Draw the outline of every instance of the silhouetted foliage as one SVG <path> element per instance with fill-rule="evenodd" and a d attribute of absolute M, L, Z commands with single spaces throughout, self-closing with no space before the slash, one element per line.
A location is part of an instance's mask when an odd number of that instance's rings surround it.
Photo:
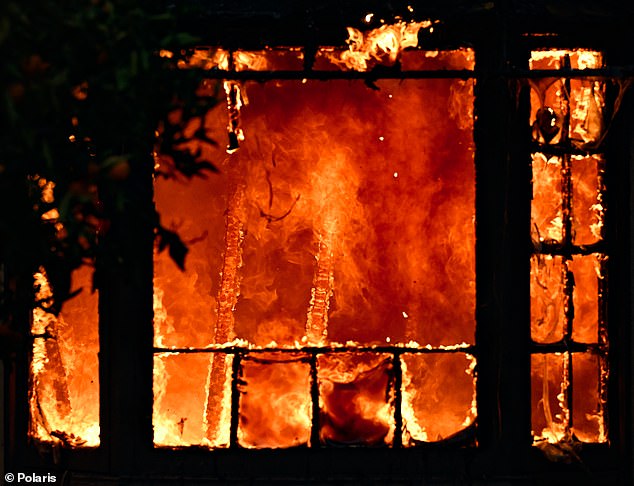
<path fill-rule="evenodd" d="M 194 44 L 197 39 L 179 29 L 176 21 L 184 7 L 165 8 L 161 2 L 116 0 L 72 0 L 53 2 L 48 0 L 10 1 L 0 4 L 0 78 L 1 82 L 0 183 L 0 261 L 10 268 L 13 275 L 30 275 L 41 267 L 45 268 L 56 298 L 48 307 L 56 313 L 70 294 L 70 277 L 72 270 L 83 264 L 93 264 L 104 251 L 117 251 L 102 248 L 113 219 L 129 210 L 133 201 L 129 194 L 136 181 L 149 178 L 154 165 L 152 153 L 156 148 L 173 160 L 172 175 L 181 174 L 189 178 L 217 169 L 212 164 L 198 160 L 198 155 L 182 148 L 182 129 L 189 120 L 205 112 L 216 103 L 215 95 L 196 97 L 199 74 L 174 68 L 174 60 L 159 56 L 160 50 L 169 48 L 182 55 L 181 49 Z M 154 225 L 160 249 L 166 248 L 179 266 L 183 266 L 187 249 L 176 233 L 161 227 L 158 215 L 150 210 L 142 223 Z M 14 290 L 7 283 L 3 297 L 0 320 L 5 326 L 16 311 Z M 166 116 L 177 108 L 181 114 L 177 123 L 168 123 Z M 202 134 L 208 143 L 216 143 L 206 134 Z"/>

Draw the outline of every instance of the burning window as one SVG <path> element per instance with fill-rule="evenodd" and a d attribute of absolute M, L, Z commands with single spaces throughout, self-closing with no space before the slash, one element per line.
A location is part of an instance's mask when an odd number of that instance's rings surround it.
<path fill-rule="evenodd" d="M 266 83 L 225 81 L 229 104 L 211 111 L 188 129 L 222 133 L 228 117 L 231 145 L 225 154 L 206 145 L 190 147 L 220 165 L 220 174 L 186 183 L 160 177 L 161 171 L 169 171 L 170 158 L 161 158 L 155 185 L 155 200 L 165 225 L 179 231 L 191 245 L 185 273 L 180 271 L 165 253 L 155 255 L 154 445 L 266 448 L 338 444 L 408 446 L 460 436 L 465 445 L 473 442 L 472 426 L 475 418 L 474 354 L 475 308 L 475 175 L 473 153 L 473 80 L 441 75 L 443 69 L 473 69 L 471 50 L 436 52 L 413 50 L 403 52 L 398 79 L 340 79 L 379 61 L 380 54 L 367 54 L 364 46 L 376 44 L 371 36 L 354 37 L 349 50 L 320 49 L 313 68 L 319 80 L 301 78 L 302 52 L 295 50 L 244 51 L 198 50 L 193 61 L 202 66 L 286 73 Z M 410 25 L 397 28 L 388 40 L 407 47 Z M 379 51 L 395 62 L 397 52 L 381 47 Z"/>
<path fill-rule="evenodd" d="M 604 134 L 605 83 L 592 77 L 573 78 L 543 77 L 531 84 L 531 119 L 535 149 L 532 155 L 533 184 L 532 227 L 533 255 L 531 261 L 531 334 L 534 345 L 531 363 L 532 375 L 532 428 L 536 444 L 579 441 L 586 442 L 606 442 L 607 366 L 607 330 L 605 316 L 606 263 L 607 259 L 604 229 L 604 182 L 605 156 L 599 148 Z M 532 52 L 531 70 L 595 69 L 602 67 L 602 56 L 598 52 L 582 50 L 548 50 Z"/>
<path fill-rule="evenodd" d="M 33 341 L 33 355 L 31 365 L 31 380 L 29 401 L 31 417 L 30 434 L 40 442 L 73 447 L 94 447 L 100 445 L 98 359 L 99 340 L 98 335 L 98 294 L 89 292 L 92 287 L 92 268 L 84 266 L 72 273 L 72 290 L 80 292 L 65 303 L 63 311 L 56 316 L 50 312 L 50 299 L 52 295 L 46 273 L 43 268 L 35 275 L 36 298 L 41 306 L 34 310 L 31 329 Z"/>
<path fill-rule="evenodd" d="M 57 314 L 53 312 L 53 292 L 45 269 L 41 267 L 34 277 L 35 307 L 33 311 L 30 330 L 33 342 L 30 369 L 29 404 L 30 420 L 30 435 L 41 443 L 74 447 L 96 447 L 100 444 L 98 360 L 99 343 L 98 326 L 98 293 L 91 293 L 93 270 L 87 264 L 73 271 L 71 277 L 70 299 L 64 304 L 63 311 Z M 39 211 L 42 220 L 51 225 L 53 230 L 61 239 L 66 229 L 59 219 L 59 214 L 54 197 L 54 182 L 35 175 L 31 180 L 35 197 L 34 210 Z"/>
<path fill-rule="evenodd" d="M 473 126 L 473 51 L 425 51 L 414 48 L 408 26 L 399 26 L 389 43 L 376 48 L 378 38 L 351 31 L 350 49 L 321 48 L 315 57 L 310 79 L 305 79 L 303 52 L 298 49 L 270 49 L 258 52 L 198 49 L 189 61 L 201 68 L 226 70 L 226 101 L 186 127 L 186 132 L 223 133 L 228 127 L 230 143 L 226 151 L 210 144 L 192 143 L 189 150 L 218 165 L 221 173 L 190 181 L 162 177 L 174 161 L 159 155 L 154 197 L 165 226 L 180 232 L 190 249 L 184 273 L 164 252 L 154 254 L 154 446 L 175 448 L 189 446 L 263 448 L 334 445 L 410 447 L 429 442 L 475 443 L 475 180 Z M 530 301 L 531 305 L 532 430 L 535 444 L 607 441 L 606 247 L 604 229 L 605 156 L 599 148 L 604 134 L 605 83 L 590 77 L 563 76 L 531 77 L 532 172 Z M 84 287 L 57 318 L 38 308 L 33 316 L 34 353 L 30 394 L 31 436 L 72 447 L 99 446 L 97 295 L 89 293 L 91 272 L 84 267 L 74 274 L 74 288 Z M 532 70 L 601 68 L 601 55 L 595 51 L 533 51 Z M 386 59 L 388 63 L 400 62 L 400 68 L 375 79 L 354 75 Z M 44 271 L 36 275 L 37 297 L 44 303 L 51 296 Z M 272 74 L 265 83 L 237 80 L 237 74 L 251 71 Z M 201 94 L 218 88 L 212 78 L 202 82 Z"/>

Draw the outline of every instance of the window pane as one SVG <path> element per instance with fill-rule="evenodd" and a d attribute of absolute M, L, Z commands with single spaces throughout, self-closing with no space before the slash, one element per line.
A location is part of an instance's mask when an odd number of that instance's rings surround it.
<path fill-rule="evenodd" d="M 229 431 L 230 421 L 232 356 L 219 353 L 190 354 L 162 353 L 154 356 L 154 406 L 153 413 L 154 443 L 158 446 L 182 446 L 200 444 L 216 447 L 226 447 L 229 443 Z M 208 373 L 214 363 L 221 363 L 225 373 L 216 373 L 217 380 L 208 384 Z M 217 404 L 212 409 L 210 402 Z M 208 411 L 213 409 L 214 416 Z"/>
<path fill-rule="evenodd" d="M 436 442 L 447 438 L 463 430 L 473 423 L 476 415 L 475 394 L 475 380 L 474 376 L 475 360 L 473 356 L 460 353 L 441 353 L 437 354 L 402 354 L 403 390 L 402 411 L 405 436 L 412 444 L 418 442 Z M 404 444 L 409 441 L 404 439 Z"/>
<path fill-rule="evenodd" d="M 393 393 L 391 356 L 371 353 L 339 353 L 331 355 L 320 355 L 318 359 L 318 373 L 320 400 L 320 436 L 322 443 L 328 444 L 367 445 L 391 444 L 394 432 Z"/>
<path fill-rule="evenodd" d="M 220 289 L 226 238 L 225 217 L 230 190 L 228 177 L 225 172 L 204 178 L 183 179 L 166 178 L 160 174 L 170 174 L 170 164 L 162 163 L 155 178 L 154 189 L 155 204 L 159 212 L 163 226 L 178 233 L 188 246 L 185 271 L 181 271 L 166 252 L 155 252 L 154 261 L 154 344 L 160 347 L 203 347 L 218 340 L 214 337 L 218 326 L 218 303 Z M 218 108 L 209 112 L 201 122 L 212 137 L 224 136 L 226 128 L 226 112 Z M 200 149 L 204 160 L 221 161 L 225 153 L 220 148 L 206 145 L 200 146 L 192 142 L 190 150 Z M 200 126 L 193 122 L 183 131 L 188 136 Z M 231 269 L 227 267 L 227 278 L 232 277 Z M 226 310 L 223 315 L 226 321 Z"/>
<path fill-rule="evenodd" d="M 599 299 L 598 284 L 600 272 L 600 260 L 598 255 L 575 255 L 572 260 L 568 262 L 569 269 L 573 272 L 574 280 L 573 302 L 574 306 L 574 313 L 572 337 L 576 342 L 591 343 L 597 343 L 599 327 L 598 323 L 599 315 Z"/>
<path fill-rule="evenodd" d="M 473 342 L 475 294 L 474 257 L 474 178 L 471 118 L 465 110 L 473 104 L 469 86 L 448 80 L 378 81 L 379 91 L 371 90 L 361 82 L 333 81 L 326 83 L 285 81 L 249 86 L 249 106 L 242 111 L 242 128 L 250 135 L 229 161 L 217 160 L 224 174 L 193 183 L 192 188 L 158 179 L 156 185 L 157 208 L 170 224 L 184 233 L 186 241 L 192 241 L 186 274 L 180 274 L 164 254 L 157 256 L 155 274 L 157 308 L 156 339 L 167 346 L 184 345 L 185 334 L 194 336 L 187 345 L 225 342 L 236 336 L 258 345 L 295 343 L 305 337 L 315 343 L 326 336 L 330 341 L 370 343 L 415 341 L 433 345 Z"/>
<path fill-rule="evenodd" d="M 558 242 L 562 241 L 563 232 L 562 197 L 561 186 L 562 182 L 561 161 L 560 157 L 548 157 L 540 153 L 534 153 L 532 157 L 532 186 L 533 190 L 531 208 L 531 231 L 532 237 L 535 242 L 553 241 Z"/>
<path fill-rule="evenodd" d="M 154 198 L 164 226 L 178 232 L 190 248 L 184 273 L 180 271 L 165 252 L 155 254 L 154 293 L 155 346 L 164 350 L 207 353 L 203 348 L 224 346 L 239 347 L 241 381 L 233 383 L 240 391 L 240 411 L 232 410 L 238 444 L 245 447 L 289 447 L 307 444 L 319 421 L 310 424 L 313 411 L 320 408 L 319 433 L 322 443 L 392 444 L 394 435 L 394 388 L 393 354 L 365 352 L 372 346 L 464 346 L 475 341 L 475 175 L 473 155 L 473 80 L 440 79 L 377 80 L 371 86 L 361 80 L 276 80 L 265 83 L 227 81 L 229 108 L 218 107 L 184 127 L 185 137 L 202 132 L 225 139 L 229 117 L 232 144 L 227 150 L 194 140 L 185 146 L 217 166 L 221 172 L 187 182 L 161 177 L 173 173 L 174 161 L 168 156 L 159 156 Z M 229 370 L 227 361 L 211 359 L 189 362 L 191 375 L 206 376 L 201 444 L 215 446 L 215 434 L 224 434 Z M 450 53 L 417 51 L 407 57 L 411 69 L 473 68 L 473 52 L 460 50 Z M 298 53 L 240 52 L 240 70 L 275 69 L 301 59 Z M 260 361 L 263 347 L 305 349 L 310 362 Z M 229 67 L 226 50 L 196 51 L 195 65 Z M 312 403 L 309 378 L 315 355 L 319 355 L 319 404 Z M 457 381 L 473 378 L 465 375 L 466 364 L 449 368 Z M 157 376 L 168 386 L 176 376 L 156 367 Z M 282 413 L 281 403 L 293 403 L 296 410 Z M 331 63 L 335 50 L 319 50 Z M 351 353 L 333 350 L 344 345 Z M 179 437 L 172 444 L 186 445 Z"/>
<path fill-rule="evenodd" d="M 576 437 L 583 442 L 605 442 L 607 438 L 604 416 L 605 404 L 601 399 L 602 389 L 606 385 L 605 381 L 607 377 L 601 372 L 599 356 L 588 353 L 574 353 L 573 358 L 573 430 Z"/>
<path fill-rule="evenodd" d="M 531 336 L 534 341 L 541 343 L 557 342 L 563 339 L 565 320 L 564 297 L 564 269 L 562 257 L 547 255 L 534 255 L 531 259 Z"/>
<path fill-rule="evenodd" d="M 237 435 L 241 446 L 253 448 L 274 448 L 289 447 L 308 444 L 310 438 L 311 426 L 310 365 L 304 360 L 280 353 L 274 354 L 266 354 L 241 360 L 240 407 L 240 427 Z"/>
<path fill-rule="evenodd" d="M 571 156 L 572 188 L 573 236 L 574 243 L 580 245 L 587 245 L 600 241 L 603 223 L 603 211 L 599 180 L 599 164 L 602 164 L 602 157 L 598 156 L 589 157 Z"/>
<path fill-rule="evenodd" d="M 68 447 L 94 447 L 100 444 L 99 403 L 99 373 L 98 294 L 91 291 L 93 271 L 91 267 L 83 266 L 73 272 L 71 278 L 71 291 L 81 290 L 79 294 L 64 303 L 62 311 L 57 317 L 39 308 L 34 309 L 31 332 L 34 337 L 31 369 L 32 381 L 30 398 L 31 428 L 30 434 L 39 441 L 60 443 Z M 52 294 L 45 272 L 41 269 L 35 276 L 36 296 L 38 300 L 50 298 Z"/>
<path fill-rule="evenodd" d="M 532 422 L 532 431 L 535 440 L 547 440 L 551 442 L 556 442 L 565 438 L 567 433 L 569 422 L 569 411 L 567 405 L 566 392 L 568 384 L 567 377 L 567 358 L 565 354 L 558 353 L 556 354 L 540 354 L 531 356 Z"/>

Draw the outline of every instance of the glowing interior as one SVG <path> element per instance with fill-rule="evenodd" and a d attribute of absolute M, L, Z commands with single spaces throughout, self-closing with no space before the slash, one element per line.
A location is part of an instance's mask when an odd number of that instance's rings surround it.
<path fill-rule="evenodd" d="M 326 444 L 392 445 L 395 423 L 394 354 L 367 349 L 378 346 L 413 350 L 398 357 L 403 372 L 401 410 L 404 446 L 446 439 L 474 423 L 474 357 L 460 350 L 474 344 L 475 315 L 474 230 L 475 195 L 473 149 L 473 82 L 448 79 L 379 80 L 371 87 L 360 81 L 279 81 L 260 83 L 225 84 L 230 100 L 229 107 L 217 107 L 185 130 L 194 131 L 202 124 L 209 133 L 223 137 L 228 123 L 240 147 L 226 151 L 210 146 L 190 146 L 219 167 L 221 173 L 189 181 L 155 178 L 155 201 L 164 225 L 178 231 L 190 245 L 185 272 L 180 272 L 165 252 L 155 254 L 155 343 L 154 414 L 155 446 L 229 446 L 232 415 L 237 414 L 237 443 L 246 448 L 309 446 L 313 437 Z M 472 67 L 472 53 L 466 50 L 447 53 L 418 51 L 408 54 L 409 64 L 417 69 Z M 293 67 L 291 54 L 239 53 L 242 62 L 252 61 L 252 69 Z M 236 346 L 244 350 L 237 371 L 240 382 L 232 391 L 232 358 L 226 350 Z M 339 70 L 343 57 L 338 50 L 321 50 L 320 63 Z M 222 52 L 199 53 L 197 61 L 228 65 Z M 318 393 L 319 434 L 311 435 L 314 393 Z M 170 158 L 160 157 L 158 172 L 169 171 Z M 315 388 L 309 363 L 314 353 Z M 238 411 L 230 397 L 238 392 Z M 244 107 L 231 106 L 238 96 Z"/>
<path fill-rule="evenodd" d="M 603 248 L 603 187 L 604 155 L 597 150 L 605 133 L 603 112 L 604 108 L 605 83 L 597 78 L 538 78 L 531 82 L 531 120 L 534 142 L 543 149 L 532 154 L 533 187 L 531 233 L 534 251 L 531 261 L 531 335 L 534 342 L 541 345 L 563 345 L 567 348 L 577 348 L 574 352 L 556 352 L 554 348 L 542 347 L 542 352 L 532 355 L 532 427 L 535 443 L 566 441 L 603 442 L 607 440 L 605 421 L 607 369 L 607 345 L 603 289 L 606 257 Z M 601 53 L 585 50 L 546 50 L 532 52 L 531 68 L 536 70 L 569 68 L 580 69 L 600 68 L 603 64 Z"/>
<path fill-rule="evenodd" d="M 31 330 L 33 337 L 33 353 L 31 365 L 31 383 L 29 401 L 31 418 L 30 435 L 42 442 L 55 443 L 68 447 L 94 447 L 99 445 L 99 408 L 98 353 L 99 347 L 98 324 L 98 294 L 92 292 L 92 268 L 84 266 L 72 273 L 72 291 L 82 289 L 80 293 L 66 302 L 61 313 L 57 317 L 46 311 L 46 300 L 53 295 L 43 268 L 35 276 L 36 298 L 42 302 L 42 308 L 34 309 Z"/>

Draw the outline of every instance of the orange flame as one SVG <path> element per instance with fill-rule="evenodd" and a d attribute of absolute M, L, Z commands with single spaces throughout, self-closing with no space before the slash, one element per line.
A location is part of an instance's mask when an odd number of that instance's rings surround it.
<path fill-rule="evenodd" d="M 531 207 L 533 245 L 537 253 L 531 258 L 531 336 L 534 341 L 543 344 L 562 342 L 567 337 L 577 343 L 604 345 L 605 331 L 601 329 L 599 284 L 603 277 L 601 267 L 606 258 L 603 254 L 582 254 L 583 247 L 602 241 L 604 216 L 602 172 L 605 158 L 600 154 L 589 156 L 565 155 L 549 158 L 541 153 L 533 153 L 533 197 Z M 606 434 L 603 411 L 606 405 L 606 350 L 599 348 L 595 353 L 550 353 L 532 356 L 532 422 L 534 441 L 538 445 L 579 440 L 587 442 L 605 442 Z M 599 146 L 604 136 L 605 83 L 594 78 L 567 79 L 563 78 L 543 78 L 531 82 L 531 120 L 534 140 L 543 145 L 558 144 L 568 149 Z M 532 52 L 530 64 L 532 69 L 594 69 L 603 66 L 602 53 L 585 50 L 547 50 Z M 538 253 L 544 251 L 544 243 L 577 245 L 572 256 L 560 256 Z"/>
<path fill-rule="evenodd" d="M 312 405 L 310 369 L 301 351 L 305 346 L 325 346 L 318 358 L 320 441 L 327 443 L 393 443 L 395 431 L 392 355 L 353 352 L 359 345 L 423 346 L 440 351 L 403 363 L 402 413 L 412 441 L 442 440 L 470 426 L 475 418 L 473 358 L 461 353 L 443 353 L 466 348 L 473 342 L 475 297 L 474 248 L 473 82 L 446 80 L 378 81 L 379 91 L 370 90 L 361 82 L 282 81 L 248 86 L 251 103 L 240 111 L 240 127 L 251 134 L 231 156 L 209 152 L 205 156 L 221 164 L 221 174 L 201 181 L 155 180 L 156 204 L 166 226 L 174 228 L 191 243 L 186 272 L 180 273 L 166 255 L 155 255 L 155 342 L 162 347 L 281 347 L 298 349 L 297 357 L 247 354 L 240 363 L 238 442 L 245 447 L 289 447 L 308 443 L 311 436 Z M 232 363 L 216 351 L 211 359 L 205 354 L 159 354 L 155 372 L 155 444 L 172 447 L 196 444 L 223 448 L 228 442 Z M 203 120 L 205 130 L 221 132 L 226 114 L 221 106 Z M 439 392 L 449 381 L 461 383 L 457 397 Z M 421 362 L 434 368 L 424 383 L 415 376 Z M 435 407 L 424 399 L 426 386 L 439 390 Z M 350 353 L 329 354 L 327 346 L 350 346 Z M 459 62 L 451 56 L 436 56 L 436 64 Z M 414 432 L 416 422 L 427 435 Z"/>
<path fill-rule="evenodd" d="M 39 441 L 56 443 L 69 447 L 96 447 L 100 443 L 98 365 L 98 339 L 97 294 L 89 291 L 92 286 L 92 270 L 88 267 L 81 267 L 72 274 L 73 288 L 83 287 L 83 291 L 65 303 L 63 311 L 56 317 L 48 311 L 47 300 L 53 296 L 43 267 L 34 275 L 37 300 L 41 302 L 42 307 L 34 309 L 31 331 L 34 336 L 31 376 L 32 382 L 30 392 L 31 435 Z"/>
<path fill-rule="evenodd" d="M 358 71 L 367 71 L 371 62 L 376 61 L 381 62 L 386 61 L 390 64 L 394 63 L 403 49 L 418 46 L 418 34 L 420 29 L 430 28 L 434 23 L 427 21 L 409 23 L 402 21 L 389 25 L 384 25 L 376 29 L 364 32 L 348 26 L 348 50 L 340 54 L 338 58 L 332 60 L 342 67 Z"/>

